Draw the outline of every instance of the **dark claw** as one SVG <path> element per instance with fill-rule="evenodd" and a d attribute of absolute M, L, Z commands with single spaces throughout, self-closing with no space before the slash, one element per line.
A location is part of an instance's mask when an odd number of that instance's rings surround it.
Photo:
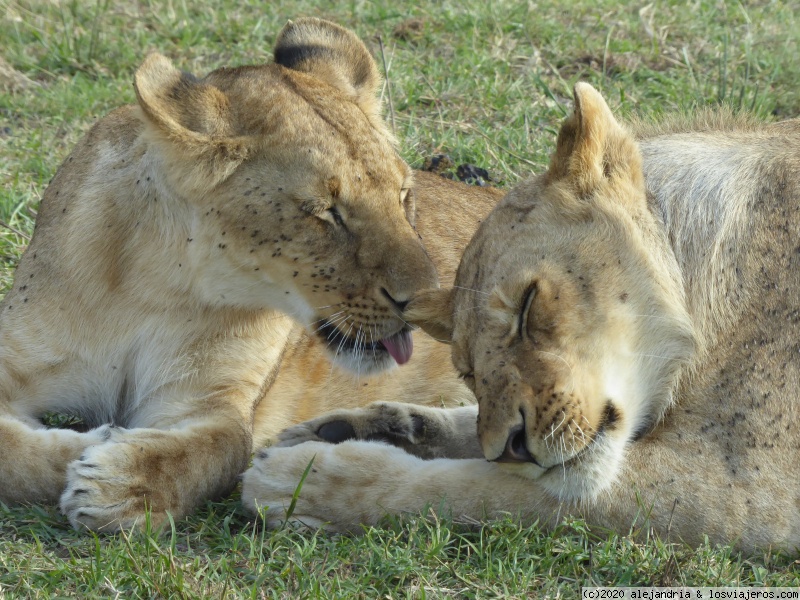
<path fill-rule="evenodd" d="M 356 438 L 356 433 L 352 425 L 346 421 L 332 421 L 321 426 L 317 431 L 317 436 L 326 441 L 332 443 L 337 443 Z"/>

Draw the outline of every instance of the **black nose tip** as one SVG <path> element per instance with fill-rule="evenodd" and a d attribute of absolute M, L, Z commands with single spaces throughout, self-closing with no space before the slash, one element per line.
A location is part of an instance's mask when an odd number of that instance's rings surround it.
<path fill-rule="evenodd" d="M 529 452 L 526 445 L 526 437 L 524 424 L 520 424 L 512 428 L 509 434 L 504 451 L 496 460 L 496 462 L 516 463 L 523 462 L 529 462 L 538 464 L 534 457 Z"/>
<path fill-rule="evenodd" d="M 382 288 L 381 291 L 386 299 L 390 302 L 390 304 L 400 312 L 404 311 L 408 304 L 409 304 L 410 300 L 400 300 L 396 299 L 384 288 Z"/>

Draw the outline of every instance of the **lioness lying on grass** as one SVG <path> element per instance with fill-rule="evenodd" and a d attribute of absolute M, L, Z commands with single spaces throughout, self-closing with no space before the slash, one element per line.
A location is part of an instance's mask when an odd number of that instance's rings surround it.
<path fill-rule="evenodd" d="M 143 524 L 146 507 L 154 527 L 185 514 L 206 499 L 229 492 L 251 459 L 254 417 L 259 445 L 278 429 L 336 406 L 357 406 L 405 388 L 403 398 L 438 404 L 470 400 L 469 391 L 454 377 L 448 357 L 435 343 L 420 339 L 414 373 L 405 368 L 375 382 L 362 377 L 411 359 L 411 333 L 399 312 L 415 292 L 438 283 L 434 264 L 418 238 L 425 238 L 445 280 L 451 281 L 457 260 L 479 221 L 499 197 L 497 190 L 479 190 L 425 173 L 416 178 L 398 155 L 379 111 L 380 78 L 368 50 L 352 32 L 318 19 L 302 19 L 286 26 L 277 40 L 274 64 L 217 70 L 201 80 L 177 70 L 164 56 L 150 55 L 134 76 L 138 105 L 120 108 L 98 122 L 64 162 L 43 197 L 33 237 L 0 310 L 0 502 L 58 502 L 74 527 L 109 530 Z M 83 432 L 45 427 L 41 419 L 49 412 L 78 414 L 90 429 Z M 448 381 L 447 388 L 421 388 L 424 376 Z M 353 372 L 333 371 L 331 359 Z M 330 393 L 307 396 L 314 385 Z M 283 357 L 292 366 L 278 375 Z M 417 211 L 425 222 L 414 228 Z"/>
<path fill-rule="evenodd" d="M 800 407 L 800 121 L 764 125 L 745 119 L 704 113 L 696 118 L 634 128 L 635 136 L 616 121 L 600 94 L 584 83 L 575 88 L 575 113 L 563 124 L 549 170 L 513 189 L 484 222 L 464 253 L 454 288 L 419 293 L 404 313 L 438 339 L 451 340 L 453 363 L 477 397 L 480 406 L 441 410 L 398 404 L 335 413 L 292 428 L 282 435 L 286 446 L 263 450 L 245 476 L 244 503 L 252 509 L 265 506 L 268 521 L 281 521 L 302 474 L 313 459 L 291 519 L 342 531 L 377 522 L 385 513 L 418 512 L 428 503 L 477 519 L 507 511 L 549 523 L 568 513 L 621 532 L 645 520 L 658 532 L 696 543 L 706 534 L 715 542 L 733 542 L 746 549 L 771 545 L 792 550 L 800 545 Z M 413 454 L 476 458 L 424 460 L 382 442 L 346 441 L 337 445 L 305 440 L 400 439 Z"/>

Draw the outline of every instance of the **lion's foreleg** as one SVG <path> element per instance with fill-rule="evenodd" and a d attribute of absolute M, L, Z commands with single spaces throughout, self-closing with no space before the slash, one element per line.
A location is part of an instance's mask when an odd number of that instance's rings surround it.
<path fill-rule="evenodd" d="M 278 437 L 278 446 L 293 446 L 306 441 L 320 441 L 339 443 L 348 440 L 361 440 L 382 441 L 399 447 L 410 453 L 423 458 L 478 458 L 483 456 L 477 435 L 476 423 L 478 411 L 478 406 L 468 406 L 448 409 L 427 407 L 413 404 L 386 402 L 378 402 L 361 409 L 347 409 L 335 411 L 286 429 Z"/>
<path fill-rule="evenodd" d="M 106 531 L 145 525 L 145 517 L 148 510 L 151 526 L 158 527 L 167 520 L 167 512 L 175 518 L 182 517 L 207 499 L 229 493 L 235 485 L 239 474 L 245 469 L 250 456 L 251 430 L 232 414 L 220 413 L 183 421 L 170 429 L 112 429 L 107 442 L 90 448 L 68 468 L 66 489 L 61 497 L 61 508 L 74 527 Z"/>
<path fill-rule="evenodd" d="M 65 429 L 34 428 L 19 419 L 9 415 L 0 417 L 0 501 L 7 503 L 56 503 L 64 489 L 68 464 L 80 457 L 87 448 L 102 443 L 107 437 L 109 428 L 102 427 L 83 433 Z"/>
<path fill-rule="evenodd" d="M 558 504 L 532 481 L 506 473 L 499 465 L 480 459 L 451 460 L 447 459 L 422 460 L 397 448 L 382 443 L 349 441 L 336 445 L 311 442 L 288 448 L 269 448 L 257 454 L 252 467 L 244 476 L 243 505 L 251 511 L 261 510 L 269 524 L 274 525 L 287 519 L 315 527 L 323 526 L 331 531 L 359 531 L 361 525 L 375 525 L 387 514 L 418 513 L 428 508 L 457 519 L 479 520 L 505 513 L 528 515 L 535 511 L 542 520 L 556 519 Z M 286 511 L 309 463 L 311 467 L 302 485 L 294 511 L 290 516 Z"/>

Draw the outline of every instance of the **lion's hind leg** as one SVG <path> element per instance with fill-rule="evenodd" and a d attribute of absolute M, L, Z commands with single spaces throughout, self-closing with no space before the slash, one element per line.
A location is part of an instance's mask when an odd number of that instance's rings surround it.
<path fill-rule="evenodd" d="M 0 501 L 11 504 L 22 503 L 56 503 L 65 487 L 67 465 L 77 459 L 91 446 L 103 443 L 109 432 L 108 427 L 101 427 L 84 433 L 66 429 L 35 428 L 12 414 L 0 414 L 0 448 L 3 452 L 0 461 Z"/>

